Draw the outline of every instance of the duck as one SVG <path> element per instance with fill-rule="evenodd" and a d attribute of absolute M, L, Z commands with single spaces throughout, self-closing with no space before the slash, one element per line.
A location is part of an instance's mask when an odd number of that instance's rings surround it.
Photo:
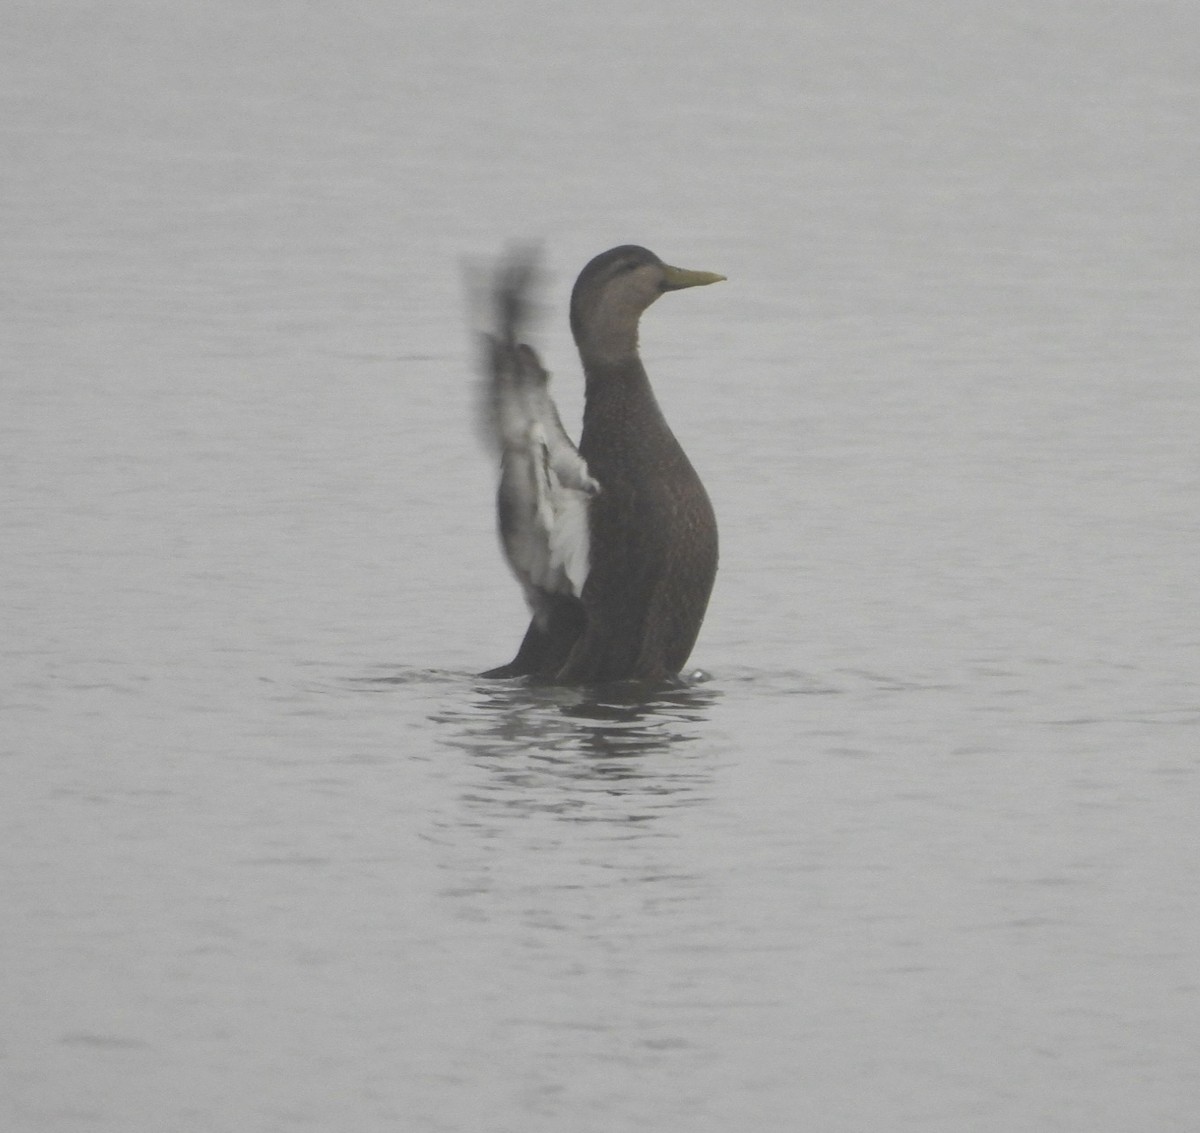
<path fill-rule="evenodd" d="M 721 282 L 724 275 L 673 267 L 642 246 L 624 244 L 593 257 L 580 272 L 570 296 L 570 326 L 583 369 L 585 391 L 582 429 L 577 447 L 564 428 L 549 388 L 551 376 L 526 340 L 538 278 L 537 253 L 529 248 L 513 250 L 500 262 L 491 287 L 495 326 L 482 337 L 483 433 L 499 459 L 497 525 L 503 552 L 523 591 L 532 619 L 512 661 L 479 674 L 485 678 L 522 678 L 555 685 L 677 681 L 692 652 L 708 606 L 718 567 L 718 529 L 708 493 L 660 409 L 639 353 L 638 333 L 641 316 L 664 293 Z"/>

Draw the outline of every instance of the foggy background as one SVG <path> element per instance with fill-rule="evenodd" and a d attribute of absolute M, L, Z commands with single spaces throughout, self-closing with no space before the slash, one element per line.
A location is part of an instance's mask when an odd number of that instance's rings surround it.
<path fill-rule="evenodd" d="M 1197 568 L 1200 8 L 1179 2 L 652 3 L 435 5 L 9 0 L 1 16 L 0 528 L 0 1113 L 16 1131 L 723 1131 L 1191 1131 L 1200 1103 L 1196 820 L 1200 658 Z M 573 276 L 594 253 L 627 241 L 730 282 L 662 299 L 643 319 L 642 352 L 664 410 L 706 484 L 721 522 L 722 569 L 693 662 L 709 679 L 643 704 L 475 680 L 515 652 L 527 615 L 494 539 L 494 471 L 476 441 L 462 268 L 527 238 L 544 240 L 548 281 L 539 340 L 568 429 L 577 434 L 582 388 L 565 312 Z"/>

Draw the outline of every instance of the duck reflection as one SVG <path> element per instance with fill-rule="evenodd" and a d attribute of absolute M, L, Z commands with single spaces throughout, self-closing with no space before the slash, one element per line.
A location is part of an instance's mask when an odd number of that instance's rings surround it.
<path fill-rule="evenodd" d="M 646 691 L 630 685 L 592 689 L 476 682 L 473 694 L 437 717 L 442 743 L 466 755 L 452 772 L 456 799 L 431 829 L 447 882 L 440 895 L 451 903 L 453 917 L 489 932 L 510 932 L 518 956 L 530 955 L 539 971 L 556 955 L 565 979 L 595 965 L 598 971 L 644 936 L 653 938 L 666 924 L 709 925 L 708 882 L 694 860 L 695 839 L 703 828 L 717 760 L 728 745 L 713 733 L 712 710 L 721 695 L 714 687 L 692 684 Z"/>
<path fill-rule="evenodd" d="M 645 822 L 671 807 L 702 801 L 711 778 L 711 710 L 721 693 L 703 684 L 681 684 L 647 691 L 633 684 L 587 689 L 478 682 L 471 703 L 437 716 L 444 742 L 465 752 L 488 775 L 471 783 L 469 802 L 486 810 L 554 813 L 581 821 Z"/>
<path fill-rule="evenodd" d="M 679 748 L 703 740 L 710 709 L 720 694 L 707 686 L 680 686 L 663 689 L 648 698 L 637 686 L 613 685 L 601 690 L 519 686 L 497 689 L 494 684 L 479 684 L 469 726 L 464 718 L 459 740 L 477 753 L 509 753 L 515 748 L 598 758 L 625 759 Z"/>

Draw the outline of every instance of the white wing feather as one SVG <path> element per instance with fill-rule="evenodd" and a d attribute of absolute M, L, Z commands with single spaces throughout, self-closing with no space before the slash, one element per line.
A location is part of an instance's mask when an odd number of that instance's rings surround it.
<path fill-rule="evenodd" d="M 544 624 L 554 595 L 581 595 L 590 564 L 588 511 L 591 497 L 601 490 L 564 428 L 548 388 L 549 377 L 533 349 L 517 340 L 529 306 L 528 292 L 534 272 L 532 255 L 514 255 L 498 274 L 494 294 L 499 325 L 495 334 L 484 334 L 485 406 L 483 421 L 485 437 L 499 451 L 501 472 L 498 494 L 499 530 L 505 554 L 524 591 L 534 617 Z"/>
<path fill-rule="evenodd" d="M 588 500 L 600 489 L 564 430 L 546 386 L 548 378 L 530 347 L 508 347 L 493 340 L 493 395 L 501 454 L 501 475 L 498 496 L 500 534 L 505 553 L 535 615 L 544 613 L 547 595 L 580 595 L 589 569 Z"/>

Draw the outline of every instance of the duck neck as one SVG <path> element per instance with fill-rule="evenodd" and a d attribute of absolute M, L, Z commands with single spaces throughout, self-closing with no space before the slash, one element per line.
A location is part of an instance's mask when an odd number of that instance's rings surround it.
<path fill-rule="evenodd" d="M 623 460 L 634 459 L 635 451 L 661 453 L 675 447 L 675 439 L 662 414 L 641 361 L 635 353 L 621 361 L 601 362 L 584 358 L 586 384 L 581 451 L 588 460 L 605 459 L 608 453 L 620 453 Z M 627 439 L 635 435 L 639 445 L 630 446 Z"/>
<path fill-rule="evenodd" d="M 585 378 L 585 395 L 588 403 L 620 401 L 640 406 L 647 402 L 654 403 L 654 395 L 645 369 L 635 350 L 624 356 L 597 358 L 584 355 L 582 359 Z"/>
<path fill-rule="evenodd" d="M 641 369 L 638 338 L 638 322 L 636 318 L 606 318 L 596 320 L 586 331 L 575 333 L 576 344 L 587 375 L 596 370 L 609 370 L 628 367 Z M 643 381 L 646 376 L 642 370 Z"/>

